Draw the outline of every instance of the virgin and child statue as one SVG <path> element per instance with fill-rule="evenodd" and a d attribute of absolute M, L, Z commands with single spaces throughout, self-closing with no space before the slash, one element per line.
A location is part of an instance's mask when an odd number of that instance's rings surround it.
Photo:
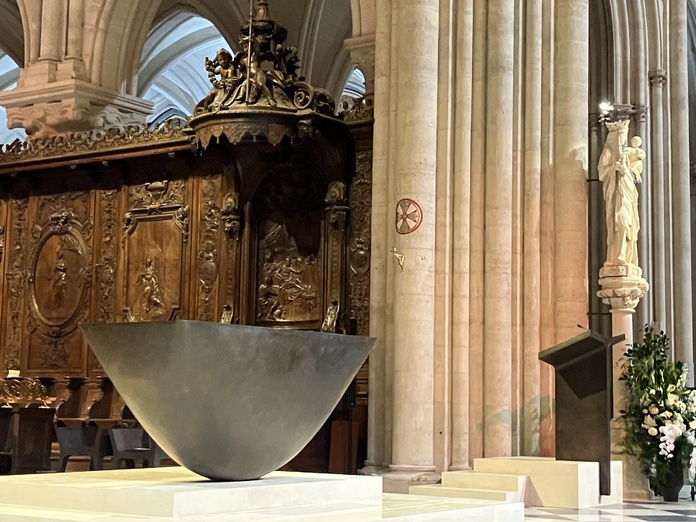
<path fill-rule="evenodd" d="M 606 215 L 607 239 L 607 255 L 604 266 L 638 266 L 637 240 L 640 227 L 637 184 L 642 183 L 643 161 L 646 153 L 641 149 L 642 141 L 639 136 L 634 136 L 630 142 L 630 146 L 624 146 L 627 140 L 629 120 L 606 123 L 609 133 L 599 161 L 599 178 L 602 183 Z"/>

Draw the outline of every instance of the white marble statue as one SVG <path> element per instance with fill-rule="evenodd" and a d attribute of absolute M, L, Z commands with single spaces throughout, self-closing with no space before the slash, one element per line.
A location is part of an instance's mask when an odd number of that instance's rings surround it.
<path fill-rule="evenodd" d="M 607 256 L 604 266 L 630 265 L 638 267 L 637 239 L 640 227 L 638 207 L 638 196 L 637 183 L 642 183 L 643 161 L 646 153 L 640 147 L 642 143 L 641 137 L 636 136 L 631 139 L 630 146 L 624 147 L 628 134 L 628 120 L 606 123 L 609 133 L 599 163 L 599 178 L 602 182 L 606 214 L 607 238 Z"/>

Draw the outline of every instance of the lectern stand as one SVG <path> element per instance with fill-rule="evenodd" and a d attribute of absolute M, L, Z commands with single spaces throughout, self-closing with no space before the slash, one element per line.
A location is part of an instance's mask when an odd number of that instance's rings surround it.
<path fill-rule="evenodd" d="M 600 470 L 600 493 L 605 496 L 611 494 L 610 471 L 611 459 L 610 424 L 613 414 L 613 397 L 612 346 L 618 342 L 624 340 L 624 335 L 609 338 L 589 330 L 577 336 L 540 353 L 539 359 L 555 367 L 556 383 L 556 459 L 561 460 L 569 460 L 599 462 Z"/>

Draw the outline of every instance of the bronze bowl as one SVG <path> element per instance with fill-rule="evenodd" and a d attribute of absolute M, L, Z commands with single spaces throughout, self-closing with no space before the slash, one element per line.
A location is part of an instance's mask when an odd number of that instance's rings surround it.
<path fill-rule="evenodd" d="M 80 326 L 90 346 L 114 385 L 143 427 L 169 456 L 191 471 L 214 480 L 247 480 L 256 479 L 284 465 L 302 450 L 328 418 L 366 358 L 375 340 L 365 337 L 193 321 L 86 324 Z"/>

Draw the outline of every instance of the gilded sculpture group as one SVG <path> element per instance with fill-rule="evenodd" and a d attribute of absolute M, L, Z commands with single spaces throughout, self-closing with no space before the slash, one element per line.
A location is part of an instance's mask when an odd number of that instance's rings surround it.
<path fill-rule="evenodd" d="M 278 108 L 286 110 L 309 110 L 334 117 L 336 107 L 331 95 L 323 89 L 313 87 L 302 77 L 298 76 L 299 62 L 296 48 L 284 45 L 288 31 L 280 24 L 271 19 L 267 1 L 259 0 L 256 15 L 242 29 L 239 42 L 241 50 L 234 54 L 225 49 L 220 49 L 213 60 L 206 58 L 205 65 L 212 88 L 205 98 L 198 103 L 194 111 L 194 117 L 229 109 L 252 105 Z"/>
<path fill-rule="evenodd" d="M 270 19 L 266 2 L 259 2 L 259 10 L 254 20 L 242 29 L 240 40 L 241 51 L 234 54 L 225 49 L 219 49 L 214 60 L 206 58 L 205 65 L 212 88 L 208 95 L 197 105 L 194 114 L 205 112 L 214 112 L 238 104 L 253 104 L 264 102 L 273 108 L 277 105 L 276 92 L 285 95 L 290 94 L 292 84 L 298 79 L 296 75 L 298 60 L 295 48 L 282 45 L 288 33 L 284 28 Z"/>
<path fill-rule="evenodd" d="M 637 184 L 642 183 L 643 161 L 646 153 L 641 149 L 642 139 L 635 135 L 630 142 L 630 146 L 624 146 L 627 140 L 629 120 L 606 123 L 609 133 L 599 163 L 599 178 L 602 183 L 606 214 L 607 238 L 607 257 L 604 266 L 638 266 L 637 242 L 640 225 L 638 207 L 638 193 Z"/>

